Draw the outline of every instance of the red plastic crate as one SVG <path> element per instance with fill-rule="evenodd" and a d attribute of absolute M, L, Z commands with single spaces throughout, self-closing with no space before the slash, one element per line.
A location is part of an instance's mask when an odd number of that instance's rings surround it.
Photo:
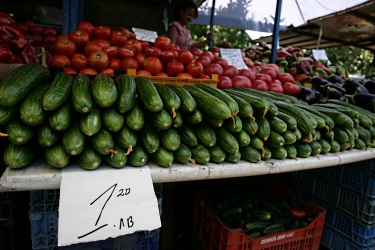
<path fill-rule="evenodd" d="M 251 239 L 245 234 L 241 228 L 233 229 L 227 228 L 218 217 L 211 214 L 210 210 L 205 207 L 205 202 L 209 203 L 210 197 L 198 195 L 196 199 L 194 219 L 194 229 L 195 233 L 198 237 L 203 249 L 208 250 L 294 250 L 318 250 L 319 248 L 325 220 L 326 211 L 313 202 L 307 202 L 299 200 L 301 204 L 306 210 L 308 212 L 315 216 L 308 226 L 278 233 Z"/>

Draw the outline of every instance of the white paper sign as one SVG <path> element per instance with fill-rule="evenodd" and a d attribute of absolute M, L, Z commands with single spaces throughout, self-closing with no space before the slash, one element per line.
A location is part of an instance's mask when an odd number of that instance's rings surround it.
<path fill-rule="evenodd" d="M 144 41 L 151 42 L 153 43 L 158 36 L 156 32 L 155 31 L 151 31 L 137 28 L 132 28 L 132 29 L 135 34 L 137 39 L 140 40 Z"/>
<path fill-rule="evenodd" d="M 161 224 L 157 201 L 154 190 L 149 168 L 145 166 L 137 168 L 133 167 L 126 167 L 122 169 L 115 169 L 108 166 L 102 166 L 94 171 L 84 171 L 80 168 L 73 165 L 62 170 L 62 177 L 60 189 L 59 226 L 58 224 L 58 245 L 63 246 L 72 244 L 102 240 L 109 238 L 132 233 L 136 231 L 152 230 L 161 227 Z"/>
<path fill-rule="evenodd" d="M 328 65 L 329 65 L 332 63 L 330 62 L 325 50 L 312 50 L 313 55 L 316 60 L 326 60 L 328 61 Z"/>
<path fill-rule="evenodd" d="M 248 68 L 244 61 L 243 62 L 242 54 L 240 49 L 233 49 L 229 48 L 229 49 L 220 48 L 220 51 L 221 57 L 227 60 L 229 65 L 233 65 L 234 66 L 238 69 L 246 69 Z"/>

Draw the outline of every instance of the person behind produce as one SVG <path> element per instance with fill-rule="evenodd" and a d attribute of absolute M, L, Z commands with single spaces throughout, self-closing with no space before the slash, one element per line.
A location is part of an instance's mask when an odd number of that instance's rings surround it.
<path fill-rule="evenodd" d="M 214 34 L 210 33 L 206 40 L 201 42 L 195 42 L 191 36 L 190 31 L 186 26 L 193 21 L 198 15 L 198 9 L 195 3 L 189 0 L 185 0 L 177 3 L 175 10 L 175 16 L 173 21 L 169 25 L 167 34 L 170 39 L 172 43 L 176 44 L 182 49 L 201 48 L 209 43 L 210 40 L 214 41 Z"/>

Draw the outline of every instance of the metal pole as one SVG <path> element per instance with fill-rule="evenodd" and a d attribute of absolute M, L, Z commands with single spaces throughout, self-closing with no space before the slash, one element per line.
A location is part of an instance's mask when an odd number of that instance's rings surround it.
<path fill-rule="evenodd" d="M 276 12 L 275 17 L 273 31 L 272 43 L 271 58 L 270 58 L 271 63 L 276 63 L 276 55 L 278 43 L 279 33 L 280 20 L 281 12 L 282 0 L 277 0 Z"/>
<path fill-rule="evenodd" d="M 213 33 L 214 23 L 214 18 L 215 4 L 215 0 L 212 0 L 211 14 L 210 19 L 210 33 Z M 209 42 L 209 49 L 211 49 L 213 45 L 213 41 L 211 39 Z"/>

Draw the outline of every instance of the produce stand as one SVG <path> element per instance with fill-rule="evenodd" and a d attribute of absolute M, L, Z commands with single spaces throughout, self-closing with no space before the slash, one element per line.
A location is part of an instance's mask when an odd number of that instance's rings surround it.
<path fill-rule="evenodd" d="M 173 164 L 171 168 L 163 168 L 153 164 L 149 164 L 152 179 L 154 183 L 180 182 L 184 181 L 205 180 L 251 176 L 273 174 L 334 166 L 337 166 L 350 163 L 373 159 L 375 155 L 375 149 L 371 148 L 366 150 L 349 150 L 337 153 L 329 153 L 325 155 L 312 156 L 305 158 L 261 161 L 257 163 L 252 163 L 241 161 L 237 164 L 229 163 L 218 164 L 210 163 L 206 165 L 194 164 L 190 163 L 186 164 Z M 21 170 L 14 170 L 7 168 L 0 180 L 0 192 L 7 192 L 31 190 L 36 190 L 59 189 L 61 180 L 61 170 L 52 168 L 47 164 L 43 162 L 37 162 Z M 79 167 L 70 164 L 68 167 Z"/>

